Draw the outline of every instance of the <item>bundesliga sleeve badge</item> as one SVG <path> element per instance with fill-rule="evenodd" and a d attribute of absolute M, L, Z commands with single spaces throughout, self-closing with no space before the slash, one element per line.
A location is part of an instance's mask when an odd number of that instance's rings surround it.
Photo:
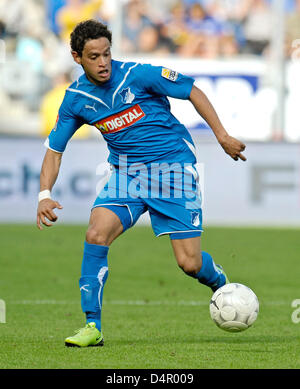
<path fill-rule="evenodd" d="M 174 71 L 170 69 L 164 68 L 162 68 L 162 71 L 161 76 L 171 81 L 175 82 L 177 80 L 178 76 L 178 72 Z"/>
<path fill-rule="evenodd" d="M 58 130 L 57 129 L 58 122 L 59 118 L 59 114 L 58 113 L 56 120 L 53 130 L 54 131 Z"/>

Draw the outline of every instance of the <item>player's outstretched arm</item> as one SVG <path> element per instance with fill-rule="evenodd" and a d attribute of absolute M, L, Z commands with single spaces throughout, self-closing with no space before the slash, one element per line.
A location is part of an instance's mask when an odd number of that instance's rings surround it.
<path fill-rule="evenodd" d="M 59 172 L 62 156 L 62 154 L 53 151 L 48 149 L 45 155 L 42 166 L 40 176 L 40 192 L 42 199 L 39 199 L 38 207 L 37 212 L 37 227 L 41 230 L 43 229 L 41 223 L 48 227 L 52 226 L 51 222 L 55 222 L 57 219 L 57 215 L 53 211 L 54 208 L 62 209 L 62 206 L 58 202 L 51 199 L 50 196 L 50 192 L 56 181 Z M 49 191 L 49 195 L 47 195 L 47 191 Z"/>
<path fill-rule="evenodd" d="M 229 155 L 235 160 L 242 159 L 240 160 L 246 161 L 245 156 L 240 152 L 244 151 L 246 146 L 239 140 L 229 135 L 223 126 L 214 108 L 210 102 L 207 97 L 200 89 L 193 85 L 190 96 L 190 100 L 194 106 L 197 111 L 203 118 L 208 124 L 214 133 L 218 141 L 223 148 L 225 152 Z"/>

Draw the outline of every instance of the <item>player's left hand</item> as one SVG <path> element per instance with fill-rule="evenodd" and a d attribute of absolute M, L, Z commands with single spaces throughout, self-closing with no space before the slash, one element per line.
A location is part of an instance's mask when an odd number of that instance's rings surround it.
<path fill-rule="evenodd" d="M 246 147 L 244 143 L 235 138 L 228 135 L 225 136 L 225 137 L 218 141 L 226 153 L 232 157 L 236 162 L 239 159 L 243 160 L 241 161 L 246 161 L 246 158 L 241 152 L 245 150 Z"/>

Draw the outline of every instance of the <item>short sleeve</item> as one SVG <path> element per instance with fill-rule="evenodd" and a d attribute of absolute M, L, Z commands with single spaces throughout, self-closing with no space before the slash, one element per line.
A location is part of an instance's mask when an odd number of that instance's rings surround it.
<path fill-rule="evenodd" d="M 71 103 L 68 98 L 68 95 L 66 94 L 62 103 L 60 107 L 55 125 L 45 142 L 45 146 L 54 151 L 62 153 L 64 152 L 67 144 L 70 139 L 76 131 L 78 129 L 84 124 L 84 121 L 73 113 L 70 107 Z"/>
<path fill-rule="evenodd" d="M 147 64 L 143 65 L 140 65 L 137 71 L 139 80 L 144 87 L 148 92 L 156 94 L 185 100 L 189 98 L 195 80 L 192 78 L 170 69 L 159 66 L 154 66 Z"/>

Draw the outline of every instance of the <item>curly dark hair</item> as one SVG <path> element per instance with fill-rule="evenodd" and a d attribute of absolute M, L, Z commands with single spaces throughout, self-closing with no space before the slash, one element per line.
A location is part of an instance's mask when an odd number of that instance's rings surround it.
<path fill-rule="evenodd" d="M 107 27 L 107 26 L 96 20 L 91 19 L 85 21 L 78 24 L 70 35 L 71 39 L 70 43 L 72 51 L 74 51 L 78 53 L 81 58 L 85 43 L 89 40 L 104 37 L 108 39 L 111 44 L 112 42 L 112 35 L 111 31 Z"/>

